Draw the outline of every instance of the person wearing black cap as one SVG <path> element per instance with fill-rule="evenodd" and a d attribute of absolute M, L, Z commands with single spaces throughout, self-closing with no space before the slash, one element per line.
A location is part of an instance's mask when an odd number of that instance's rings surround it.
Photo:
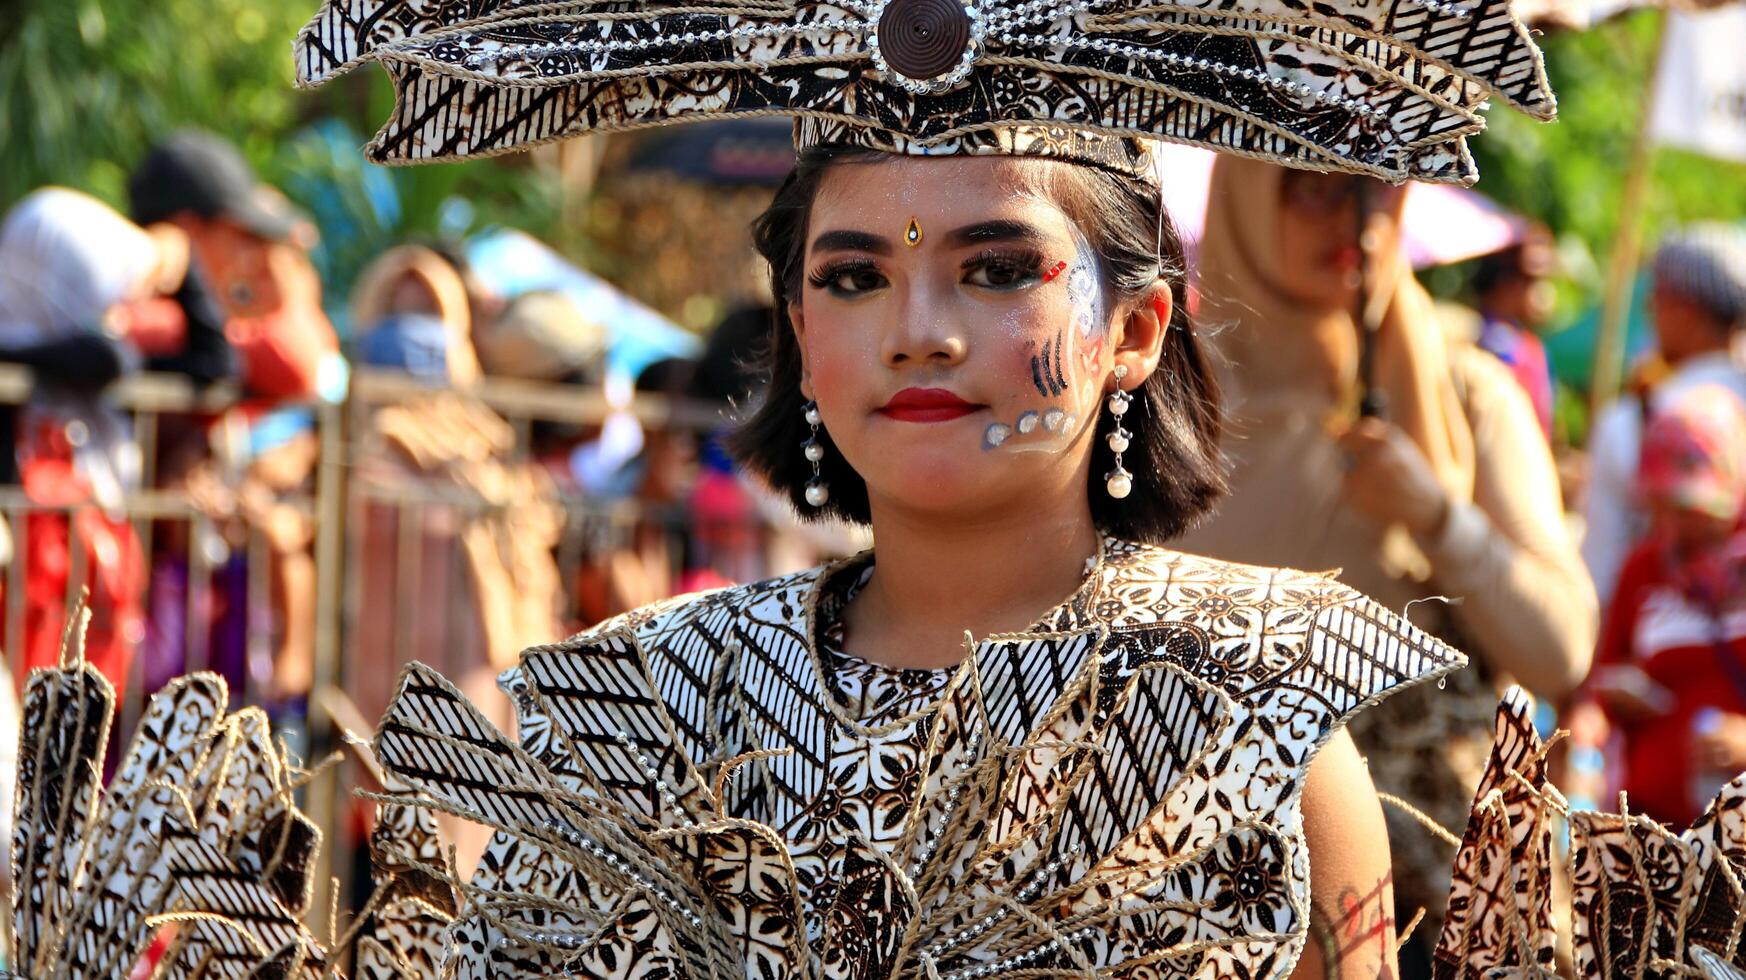
<path fill-rule="evenodd" d="M 140 224 L 171 224 L 187 234 L 196 260 L 224 315 L 223 335 L 240 355 L 243 382 L 249 394 L 274 398 L 303 398 L 314 394 L 320 362 L 338 349 L 333 330 L 320 307 L 318 280 L 306 252 L 316 239 L 314 225 L 271 186 L 261 183 L 235 146 L 213 134 L 191 129 L 174 132 L 148 152 L 129 180 L 132 215 Z"/>
<path fill-rule="evenodd" d="M 315 235 L 311 223 L 269 185 L 263 185 L 235 147 L 216 135 L 194 128 L 175 132 L 152 148 L 134 172 L 128 186 L 135 221 L 145 224 L 164 222 L 180 223 L 190 216 L 206 221 L 223 219 L 262 239 L 310 247 Z"/>

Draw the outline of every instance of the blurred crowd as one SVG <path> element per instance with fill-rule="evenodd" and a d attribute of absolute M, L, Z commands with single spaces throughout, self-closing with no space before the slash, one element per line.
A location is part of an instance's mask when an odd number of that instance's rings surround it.
<path fill-rule="evenodd" d="M 316 230 L 216 135 L 184 131 L 161 142 L 133 171 L 127 216 L 75 190 L 44 188 L 16 204 L 0 226 L 0 359 L 29 368 L 36 383 L 0 409 L 0 515 L 4 634 L 17 675 L 55 660 L 70 599 L 86 588 L 93 613 L 86 654 L 122 691 L 145 695 L 184 669 L 211 668 L 294 732 L 315 699 L 346 723 L 369 725 L 405 660 L 429 661 L 488 704 L 494 676 L 521 650 L 661 597 L 782 572 L 866 544 L 847 530 L 806 528 L 732 467 L 716 435 L 758 386 L 751 369 L 770 311 L 751 307 L 727 316 L 693 356 L 654 359 L 631 374 L 607 369 L 611 331 L 561 290 L 501 292 L 477 276 L 462 243 L 404 243 L 361 270 L 337 332 L 309 256 Z M 1472 262 L 1459 306 L 1426 293 L 1402 246 L 1403 191 L 1353 177 L 1293 172 L 1228 157 L 1214 166 L 1198 253 L 1198 311 L 1219 351 L 1230 415 L 1231 497 L 1183 549 L 1260 564 L 1341 569 L 1345 580 L 1470 653 L 1475 668 L 1367 714 L 1357 735 L 1378 784 L 1457 832 L 1483 765 L 1499 686 L 1519 682 L 1540 697 L 1547 727 L 1569 728 L 1558 780 L 1577 801 L 1611 807 L 1622 789 L 1634 810 L 1682 825 L 1746 762 L 1746 367 L 1746 229 L 1702 224 L 1669 233 L 1648 264 L 1654 345 L 1633 367 L 1627 391 L 1574 440 L 1554 421 L 1557 387 L 1541 335 L 1558 266 L 1552 233 L 1532 226 Z M 1449 849 L 1409 821 L 1392 824 L 1400 905 L 1436 909 L 1447 889 Z M 328 520 L 343 521 L 341 672 L 318 691 L 320 574 L 315 541 Z M 115 382 L 138 371 L 183 376 L 189 390 L 227 393 L 149 412 L 117 402 Z M 341 466 L 342 503 L 322 497 L 319 474 Z"/>
<path fill-rule="evenodd" d="M 437 664 L 481 693 L 519 651 L 659 598 L 811 564 L 822 550 L 853 548 L 853 535 L 797 529 L 791 517 L 735 475 L 714 437 L 754 384 L 746 366 L 767 324 L 767 310 L 736 310 L 691 356 L 647 358 L 630 374 L 608 370 L 608 325 L 559 289 L 529 289 L 505 296 L 474 274 L 463 242 L 407 242 L 374 258 L 341 304 L 325 298 L 311 257 L 318 231 L 300 210 L 255 175 L 236 148 L 211 132 L 179 131 L 155 146 L 131 172 L 127 215 L 75 189 L 44 187 L 15 204 L 0 225 L 0 360 L 30 369 L 14 398 L 0 405 L 0 561 L 18 574 L 0 577 L 0 622 L 15 680 L 57 659 L 68 611 L 82 589 L 90 593 L 86 655 L 133 704 L 187 669 L 224 674 L 238 703 L 261 703 L 287 731 L 300 731 L 313 694 L 344 720 L 367 725 L 384 704 L 398 664 L 414 658 Z M 320 622 L 316 537 L 322 521 L 343 521 L 343 627 Z M 316 691 L 318 632 L 340 632 L 341 683 Z M 318 493 L 318 470 L 328 463 L 344 469 L 338 504 Z M 140 373 L 161 393 L 141 403 L 124 381 Z"/>

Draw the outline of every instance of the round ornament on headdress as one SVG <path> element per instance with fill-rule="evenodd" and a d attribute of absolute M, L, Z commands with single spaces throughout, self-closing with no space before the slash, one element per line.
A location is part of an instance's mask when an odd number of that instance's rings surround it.
<path fill-rule="evenodd" d="M 908 78 L 920 81 L 932 80 L 946 74 L 959 64 L 970 42 L 971 26 L 969 14 L 960 0 L 891 0 L 880 15 L 877 26 L 878 45 L 883 58 L 890 67 Z"/>

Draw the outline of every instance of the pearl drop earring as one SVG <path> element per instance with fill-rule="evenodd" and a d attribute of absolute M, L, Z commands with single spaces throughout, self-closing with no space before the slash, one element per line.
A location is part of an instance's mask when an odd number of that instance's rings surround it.
<path fill-rule="evenodd" d="M 1123 454 L 1130 445 L 1132 434 L 1122 426 L 1122 419 L 1128 409 L 1132 396 L 1119 386 L 1128 374 L 1127 366 L 1118 364 L 1113 371 L 1118 387 L 1109 397 L 1107 404 L 1108 410 L 1116 421 L 1116 428 L 1106 436 L 1106 442 L 1115 456 L 1115 468 L 1106 475 L 1106 491 L 1111 498 L 1124 500 L 1132 491 L 1132 475 L 1123 467 Z"/>
<path fill-rule="evenodd" d="M 828 484 L 823 481 L 821 474 L 821 462 L 824 457 L 824 448 L 818 439 L 818 432 L 822 423 L 822 419 L 815 402 L 808 401 L 803 408 L 805 422 L 810 426 L 811 434 L 802 446 L 805 457 L 811 464 L 813 476 L 804 489 L 805 500 L 810 507 L 818 508 L 824 506 L 829 500 Z"/>

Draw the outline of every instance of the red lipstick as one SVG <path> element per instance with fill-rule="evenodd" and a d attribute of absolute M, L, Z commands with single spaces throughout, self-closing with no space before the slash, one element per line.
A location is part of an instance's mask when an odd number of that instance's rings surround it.
<path fill-rule="evenodd" d="M 907 388 L 894 395 L 889 402 L 878 410 L 880 414 L 898 421 L 920 423 L 944 422 L 965 416 L 983 407 L 964 400 L 948 390 L 935 388 Z"/>

